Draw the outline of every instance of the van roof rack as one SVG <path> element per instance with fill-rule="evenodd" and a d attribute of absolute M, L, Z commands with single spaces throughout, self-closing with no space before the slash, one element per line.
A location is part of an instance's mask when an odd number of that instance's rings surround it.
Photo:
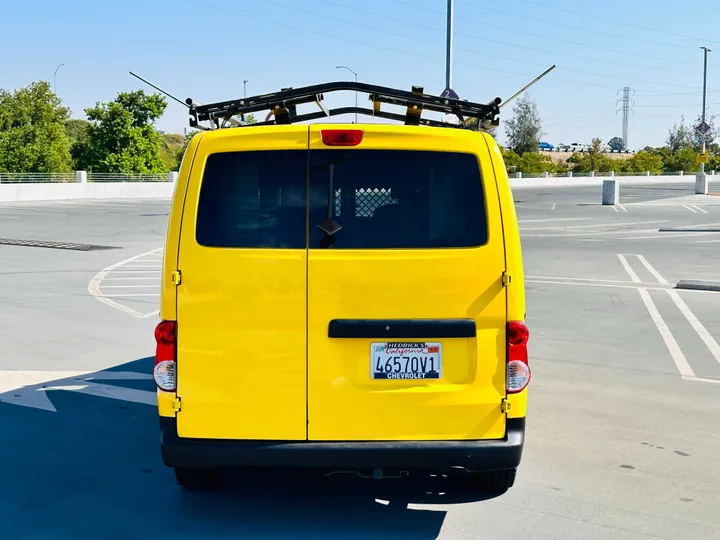
<path fill-rule="evenodd" d="M 500 104 L 502 100 L 498 97 L 486 104 L 424 93 L 423 87 L 415 86 L 409 91 L 358 82 L 332 82 L 298 88 L 285 88 L 278 92 L 207 104 L 200 104 L 189 98 L 185 102 L 189 108 L 189 126 L 202 130 L 226 128 L 229 124 L 238 127 L 249 125 L 245 120 L 245 114 L 269 111 L 265 120 L 251 124 L 256 126 L 289 124 L 345 114 L 354 113 L 403 122 L 407 125 L 422 125 L 468 129 L 475 129 L 495 127 L 499 125 Z M 373 108 L 356 107 L 325 108 L 323 94 L 337 91 L 351 91 L 367 94 Z M 457 117 L 458 123 L 422 118 L 423 111 L 440 112 Z M 297 114 L 297 105 L 315 102 L 320 110 L 312 113 Z M 406 107 L 405 115 L 381 110 L 382 104 Z M 201 122 L 209 122 L 209 127 L 200 126 Z"/>

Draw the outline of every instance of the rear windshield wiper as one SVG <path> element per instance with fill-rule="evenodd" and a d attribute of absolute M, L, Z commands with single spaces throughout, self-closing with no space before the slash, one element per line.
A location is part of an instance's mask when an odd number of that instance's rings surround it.
<path fill-rule="evenodd" d="M 335 165 L 333 162 L 329 167 L 328 193 L 327 202 L 326 218 L 322 223 L 314 225 L 325 234 L 320 243 L 320 248 L 326 249 L 331 247 L 336 240 L 336 233 L 340 231 L 343 228 L 333 218 L 333 208 L 335 203 L 334 190 L 334 169 Z"/>

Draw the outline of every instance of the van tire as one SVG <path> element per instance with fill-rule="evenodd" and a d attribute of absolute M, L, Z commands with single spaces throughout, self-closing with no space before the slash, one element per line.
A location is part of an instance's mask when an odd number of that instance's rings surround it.
<path fill-rule="evenodd" d="M 516 469 L 515 469 L 475 472 L 468 472 L 465 474 L 454 477 L 454 486 L 464 491 L 493 494 L 502 494 L 509 490 L 514 484 L 516 476 Z"/>
<path fill-rule="evenodd" d="M 474 473 L 476 486 L 485 491 L 492 492 L 498 492 L 503 493 L 509 490 L 515 483 L 517 469 L 512 469 L 491 471 L 479 473 Z"/>
<path fill-rule="evenodd" d="M 183 467 L 174 467 L 174 471 L 177 483 L 183 488 L 188 491 L 206 491 L 211 490 L 216 487 L 218 478 L 217 472 L 212 469 L 206 469 Z"/>

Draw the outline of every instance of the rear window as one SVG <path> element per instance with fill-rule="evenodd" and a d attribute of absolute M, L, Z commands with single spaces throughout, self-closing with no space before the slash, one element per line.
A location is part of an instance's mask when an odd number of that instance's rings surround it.
<path fill-rule="evenodd" d="M 471 154 L 421 151 L 361 150 L 344 150 L 312 151 L 310 159 L 311 204 L 310 219 L 310 248 L 327 247 L 344 249 L 423 248 L 452 248 L 481 246 L 487 242 L 488 236 L 484 192 L 477 157 Z M 322 231 L 332 232 L 341 227 L 331 238 Z"/>
<path fill-rule="evenodd" d="M 211 154 L 207 159 L 201 185 L 196 228 L 196 239 L 199 244 L 212 247 L 297 249 L 306 247 L 307 171 L 307 151 L 282 150 L 278 151 L 254 151 Z"/>

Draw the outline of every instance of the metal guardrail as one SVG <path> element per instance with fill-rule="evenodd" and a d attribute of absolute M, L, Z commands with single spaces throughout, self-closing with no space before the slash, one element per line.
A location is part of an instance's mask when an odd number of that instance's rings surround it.
<path fill-rule="evenodd" d="M 685 172 L 681 171 L 673 172 L 662 172 L 658 174 L 647 174 L 647 172 L 624 172 L 620 173 L 602 172 L 595 173 L 589 172 L 573 172 L 572 174 L 564 173 L 526 173 L 517 171 L 507 172 L 511 178 L 518 177 L 518 172 L 524 178 L 561 178 L 572 177 L 576 178 L 583 177 L 611 178 L 616 177 L 648 177 L 683 176 L 687 177 L 688 181 L 694 180 L 697 173 L 693 172 Z M 715 177 L 716 171 L 708 171 L 707 175 L 711 177 Z"/>
<path fill-rule="evenodd" d="M 87 181 L 97 183 L 126 182 L 165 182 L 169 181 L 168 174 L 127 174 L 105 173 L 97 173 L 87 172 Z"/>
<path fill-rule="evenodd" d="M 4 173 L 0 172 L 0 184 L 7 183 L 72 183 L 76 182 L 76 175 L 74 172 L 66 173 Z"/>
<path fill-rule="evenodd" d="M 17 184 L 62 183 L 77 183 L 81 181 L 77 172 L 59 173 L 4 173 L 0 172 L 0 184 Z M 134 182 L 165 182 L 172 181 L 171 177 L 173 173 L 153 174 L 128 174 L 106 173 L 96 173 L 88 172 L 86 177 L 88 183 L 111 183 Z"/>

